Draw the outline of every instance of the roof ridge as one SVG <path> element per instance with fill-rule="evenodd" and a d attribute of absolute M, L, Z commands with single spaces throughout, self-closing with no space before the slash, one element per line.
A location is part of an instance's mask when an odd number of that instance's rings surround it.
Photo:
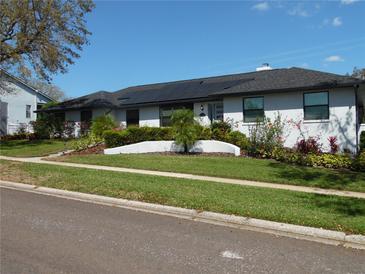
<path fill-rule="evenodd" d="M 152 86 L 166 84 L 180 83 L 184 82 L 204 80 L 213 79 L 222 77 L 226 77 L 242 75 L 248 75 L 253 74 L 266 73 L 272 71 L 285 70 L 292 69 L 290 68 L 277 68 L 275 69 L 266 70 L 260 71 L 253 71 L 241 73 L 224 74 L 215 76 L 211 76 L 195 78 L 190 79 L 178 80 L 163 82 L 154 83 L 139 85 L 129 86 L 125 88 L 111 92 L 114 93 L 119 92 L 128 89 L 139 87 Z"/>
<path fill-rule="evenodd" d="M 26 81 L 20 78 L 13 75 L 5 70 L 0 68 L 1 73 L 2 72 L 9 77 L 12 78 L 22 84 L 43 96 L 47 97 L 47 98 L 52 100 L 53 101 L 57 101 L 54 98 L 47 94 L 37 89 L 31 85 L 27 83 L 26 82 Z"/>

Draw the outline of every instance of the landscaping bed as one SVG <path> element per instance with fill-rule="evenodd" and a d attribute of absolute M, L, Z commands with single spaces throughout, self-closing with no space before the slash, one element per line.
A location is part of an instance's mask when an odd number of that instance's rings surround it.
<path fill-rule="evenodd" d="M 306 193 L 217 183 L 193 180 L 125 173 L 56 166 L 44 164 L 24 163 L 1 160 L 0 165 L 1 179 L 61 189 L 102 195 L 174 206 L 199 210 L 203 210 L 249 217 L 294 224 L 335 230 L 353 234 L 365 234 L 365 205 L 364 200 L 359 199 Z"/>

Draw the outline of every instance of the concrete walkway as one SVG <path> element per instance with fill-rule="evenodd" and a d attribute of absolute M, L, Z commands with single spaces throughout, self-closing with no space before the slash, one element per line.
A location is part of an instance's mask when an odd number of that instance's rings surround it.
<path fill-rule="evenodd" d="M 281 184 L 269 183 L 252 181 L 237 179 L 223 178 L 219 177 L 205 176 L 181 173 L 157 171 L 137 169 L 117 167 L 95 165 L 72 163 L 51 161 L 45 160 L 41 157 L 22 158 L 14 157 L 0 156 L 0 159 L 5 160 L 43 164 L 91 169 L 139 174 L 168 177 L 214 182 L 247 186 L 262 187 L 266 188 L 287 190 L 301 192 L 328 195 L 332 195 L 344 197 L 348 197 L 365 199 L 365 193 L 357 192 L 345 191 L 330 189 L 326 189 L 311 187 L 300 186 Z"/>

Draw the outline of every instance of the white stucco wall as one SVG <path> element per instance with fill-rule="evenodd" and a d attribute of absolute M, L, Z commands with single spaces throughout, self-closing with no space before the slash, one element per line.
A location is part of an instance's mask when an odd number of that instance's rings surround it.
<path fill-rule="evenodd" d="M 306 137 L 318 137 L 323 146 L 324 151 L 329 149 L 328 142 L 328 137 L 332 136 L 336 136 L 342 150 L 345 149 L 356 150 L 356 138 L 355 97 L 354 90 L 350 88 L 348 89 L 343 89 L 329 90 L 329 109 L 330 115 L 329 120 L 321 121 L 304 121 L 303 100 L 303 92 L 295 92 L 276 94 L 272 94 L 264 95 L 264 105 L 265 115 L 273 120 L 279 111 L 284 122 L 291 119 L 295 122 L 301 121 L 301 125 L 302 131 Z M 248 135 L 253 123 L 243 123 L 243 96 L 239 97 L 230 97 L 224 98 L 224 120 L 233 121 L 234 128 Z M 286 122 L 285 133 L 285 146 L 293 147 L 300 138 L 300 131 L 291 123 Z"/>
<path fill-rule="evenodd" d="M 115 120 L 118 126 L 122 128 L 125 128 L 126 126 L 126 111 L 121 109 L 116 109 L 112 111 L 111 114 Z"/>
<path fill-rule="evenodd" d="M 194 103 L 193 109 L 196 120 L 198 120 L 200 124 L 204 126 L 208 126 L 211 124 L 211 120 L 209 119 L 208 106 L 208 102 L 200 102 L 198 103 Z M 201 110 L 201 107 L 203 107 L 203 110 Z M 203 113 L 204 115 L 204 116 L 202 115 Z"/>
<path fill-rule="evenodd" d="M 139 109 L 139 125 L 140 127 L 144 126 L 155 127 L 159 127 L 160 125 L 160 111 L 158 106 L 153 106 L 155 107 L 143 107 Z"/>
<path fill-rule="evenodd" d="M 12 134 L 16 132 L 20 124 L 24 124 L 29 125 L 30 121 L 35 121 L 38 115 L 33 111 L 37 110 L 37 104 L 42 104 L 50 102 L 51 100 L 36 92 L 27 86 L 22 84 L 15 81 L 10 81 L 6 83 L 9 87 L 10 92 L 0 92 L 0 101 L 8 103 L 7 110 L 8 114 L 7 123 L 8 125 L 7 130 L 7 134 Z M 31 105 L 30 114 L 30 118 L 26 118 L 26 105 Z M 31 126 L 27 128 L 31 131 Z"/>

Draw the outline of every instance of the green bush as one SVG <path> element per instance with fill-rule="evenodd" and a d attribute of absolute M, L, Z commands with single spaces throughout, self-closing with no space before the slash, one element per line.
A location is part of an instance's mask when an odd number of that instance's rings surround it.
<path fill-rule="evenodd" d="M 231 126 L 228 122 L 222 121 L 218 121 L 220 122 L 213 122 L 211 126 L 212 135 L 212 139 L 220 141 L 224 141 L 224 142 L 228 141 L 228 136 L 229 134 L 232 130 Z"/>
<path fill-rule="evenodd" d="M 360 145 L 359 143 L 360 147 L 360 151 L 364 151 L 365 149 L 365 131 L 362 131 L 360 134 Z"/>
<path fill-rule="evenodd" d="M 172 140 L 173 140 L 173 130 L 167 127 L 163 128 L 151 127 L 143 127 L 139 128 L 135 127 L 133 127 L 123 130 L 110 130 L 104 131 L 103 137 L 105 141 L 105 143 L 108 148 L 126 145 L 140 142 L 145 141 Z"/>
<path fill-rule="evenodd" d="M 198 133 L 198 139 L 201 140 L 211 140 L 212 136 L 212 132 L 210 128 L 208 127 L 199 126 L 197 127 Z"/>
<path fill-rule="evenodd" d="M 92 134 L 89 135 L 89 136 L 75 140 L 72 144 L 72 149 L 76 150 L 77 151 L 81 151 L 101 143 L 103 141 L 102 138 L 96 136 Z"/>
<path fill-rule="evenodd" d="M 356 158 L 354 160 L 351 167 L 353 170 L 365 172 L 365 151 L 362 151 L 362 152 L 358 154 Z"/>
<path fill-rule="evenodd" d="M 198 138 L 199 128 L 198 122 L 195 120 L 193 111 L 189 109 L 181 109 L 174 111 L 171 117 L 172 127 L 174 131 L 174 138 L 176 143 L 183 146 L 185 154 L 187 153 L 189 148 L 196 142 Z"/>
<path fill-rule="evenodd" d="M 249 153 L 254 156 L 257 156 L 265 158 L 271 158 L 274 149 L 278 147 L 282 147 L 284 142 L 283 134 L 285 123 L 282 121 L 280 113 L 278 113 L 273 121 L 269 118 L 265 117 L 262 121 L 257 120 L 256 124 L 249 128 L 250 132 L 250 144 Z"/>
<path fill-rule="evenodd" d="M 240 147 L 241 150 L 247 150 L 249 146 L 249 141 L 245 134 L 242 133 L 238 131 L 233 131 L 229 133 L 227 137 L 227 142 L 228 142 L 237 146 Z"/>
<path fill-rule="evenodd" d="M 108 115 L 103 115 L 93 119 L 91 127 L 91 131 L 92 135 L 97 136 L 95 137 L 102 138 L 103 136 L 103 132 L 107 130 L 110 130 L 116 127 L 116 124 L 112 116 Z"/>
<path fill-rule="evenodd" d="M 272 153 L 272 158 L 279 161 L 293 164 L 310 166 L 317 167 L 321 167 L 337 169 L 342 168 L 350 168 L 352 164 L 352 160 L 349 155 L 341 154 L 306 154 L 300 153 L 292 149 L 276 147 Z"/>
<path fill-rule="evenodd" d="M 332 168 L 336 169 L 341 168 L 350 168 L 352 163 L 352 159 L 348 156 L 347 155 L 333 154 L 329 154 L 325 153 L 327 154 L 310 154 L 306 156 L 307 161 L 306 162 L 307 165 L 315 167 L 320 167 L 320 166 L 328 168 Z"/>

